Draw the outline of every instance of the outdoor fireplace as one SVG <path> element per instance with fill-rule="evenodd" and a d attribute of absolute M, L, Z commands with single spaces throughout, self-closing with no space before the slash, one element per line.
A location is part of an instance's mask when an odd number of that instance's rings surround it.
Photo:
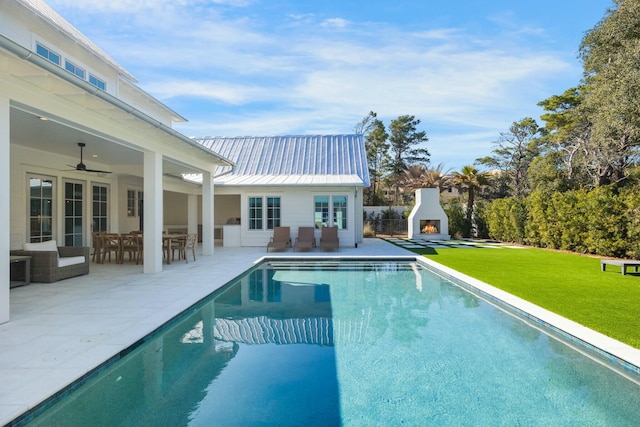
<path fill-rule="evenodd" d="M 440 203 L 440 193 L 438 188 L 425 188 L 416 190 L 415 195 L 415 205 L 408 219 L 408 237 L 414 239 L 421 239 L 446 240 L 450 238 L 448 231 L 448 219 Z"/>
<path fill-rule="evenodd" d="M 423 234 L 439 234 L 440 232 L 440 220 L 433 220 L 429 219 L 431 220 L 419 220 L 420 228 L 420 233 Z"/>

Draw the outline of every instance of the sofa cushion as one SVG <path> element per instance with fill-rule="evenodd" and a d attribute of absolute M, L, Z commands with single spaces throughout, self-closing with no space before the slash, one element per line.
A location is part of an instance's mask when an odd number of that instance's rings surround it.
<path fill-rule="evenodd" d="M 59 257 L 58 260 L 58 267 L 63 267 L 72 265 L 81 264 L 85 262 L 85 257 L 83 256 L 74 256 L 70 257 Z"/>
<path fill-rule="evenodd" d="M 24 243 L 23 248 L 26 251 L 53 251 L 58 252 L 58 249 L 56 240 L 52 240 L 43 242 L 35 243 Z"/>

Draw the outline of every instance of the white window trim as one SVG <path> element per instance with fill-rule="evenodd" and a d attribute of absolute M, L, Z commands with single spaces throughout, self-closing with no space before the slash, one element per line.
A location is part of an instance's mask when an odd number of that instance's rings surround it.
<path fill-rule="evenodd" d="M 339 228 L 340 232 L 341 231 L 349 230 L 350 214 L 351 216 L 349 202 L 350 196 L 346 193 L 321 193 L 314 193 L 312 200 L 312 214 L 313 216 L 312 221 L 315 228 L 317 225 L 315 216 L 316 214 L 316 197 L 328 197 L 329 201 L 328 210 L 329 208 L 327 226 L 330 227 L 335 226 L 334 221 L 334 216 L 335 212 L 334 207 L 334 197 L 340 196 L 346 198 L 346 221 L 345 228 Z"/>
<path fill-rule="evenodd" d="M 268 221 L 269 219 L 267 215 L 268 210 L 268 206 L 267 199 L 272 198 L 278 198 L 280 201 L 279 209 L 280 213 L 279 217 L 280 225 L 282 225 L 283 197 L 281 194 L 269 194 L 265 195 L 263 194 L 257 195 L 251 194 L 247 194 L 247 222 L 247 231 L 252 232 L 257 232 L 272 231 L 273 229 L 268 228 Z M 263 203 L 262 204 L 262 228 L 251 228 L 250 204 L 249 200 L 252 198 L 261 198 Z"/>

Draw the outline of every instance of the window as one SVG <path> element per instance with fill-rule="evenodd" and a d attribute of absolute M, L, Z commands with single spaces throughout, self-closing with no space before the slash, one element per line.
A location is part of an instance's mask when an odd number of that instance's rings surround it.
<path fill-rule="evenodd" d="M 85 70 L 77 66 L 71 62 L 67 60 L 65 62 L 65 69 L 73 74 L 83 79 L 85 79 L 86 74 Z"/>
<path fill-rule="evenodd" d="M 347 222 L 348 218 L 347 213 L 347 195 L 337 195 L 331 196 L 323 195 L 314 197 L 314 222 L 316 228 L 335 226 L 339 229 L 347 229 Z"/>
<path fill-rule="evenodd" d="M 314 221 L 316 228 L 320 228 L 324 226 L 329 226 L 329 196 L 318 196 L 314 197 L 314 210 L 315 214 Z"/>
<path fill-rule="evenodd" d="M 91 74 L 89 74 L 89 83 L 97 87 L 102 90 L 106 90 L 106 83 L 102 80 Z"/>
<path fill-rule="evenodd" d="M 332 200 L 333 204 L 333 225 L 340 229 L 347 229 L 347 196 L 333 196 Z"/>
<path fill-rule="evenodd" d="M 280 226 L 281 222 L 281 198 L 269 196 L 267 197 L 249 197 L 249 230 L 261 230 L 265 229 L 270 230 Z"/>
<path fill-rule="evenodd" d="M 40 242 L 52 240 L 53 236 L 53 213 L 54 215 L 53 203 L 54 183 L 53 178 L 33 176 L 29 176 L 29 219 L 30 229 L 29 242 Z"/>
<path fill-rule="evenodd" d="M 83 246 L 83 183 L 64 182 L 64 200 L 65 208 L 64 225 L 64 246 Z"/>
<path fill-rule="evenodd" d="M 127 190 L 127 216 L 130 217 L 135 217 L 136 215 L 136 191 L 134 190 Z"/>
<path fill-rule="evenodd" d="M 263 201 L 262 197 L 249 197 L 249 230 L 262 230 L 262 219 Z"/>
<path fill-rule="evenodd" d="M 57 54 L 49 49 L 38 43 L 36 45 L 36 53 L 42 57 L 57 65 L 61 65 L 60 55 Z"/>
<path fill-rule="evenodd" d="M 280 197 L 267 197 L 267 229 L 271 230 L 275 227 L 280 227 Z"/>
<path fill-rule="evenodd" d="M 92 231 L 99 232 L 107 231 L 108 225 L 108 187 L 101 185 L 92 185 Z"/>

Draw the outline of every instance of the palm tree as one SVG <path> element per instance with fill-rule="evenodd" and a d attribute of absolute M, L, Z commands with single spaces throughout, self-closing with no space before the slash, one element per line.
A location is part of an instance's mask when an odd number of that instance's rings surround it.
<path fill-rule="evenodd" d="M 444 165 L 441 163 L 434 168 L 429 168 L 422 165 L 414 165 L 404 169 L 403 185 L 410 190 L 415 190 L 421 188 L 438 188 L 441 192 L 450 185 L 450 176 L 448 175 L 448 171 L 443 171 Z"/>
<path fill-rule="evenodd" d="M 471 237 L 471 232 L 473 215 L 475 203 L 475 193 L 484 186 L 488 184 L 489 176 L 488 172 L 480 172 L 474 167 L 469 165 L 463 167 L 461 171 L 453 173 L 453 184 L 461 191 L 465 191 L 468 193 L 468 197 L 466 211 L 466 217 L 465 230 L 463 230 L 463 237 Z"/>

